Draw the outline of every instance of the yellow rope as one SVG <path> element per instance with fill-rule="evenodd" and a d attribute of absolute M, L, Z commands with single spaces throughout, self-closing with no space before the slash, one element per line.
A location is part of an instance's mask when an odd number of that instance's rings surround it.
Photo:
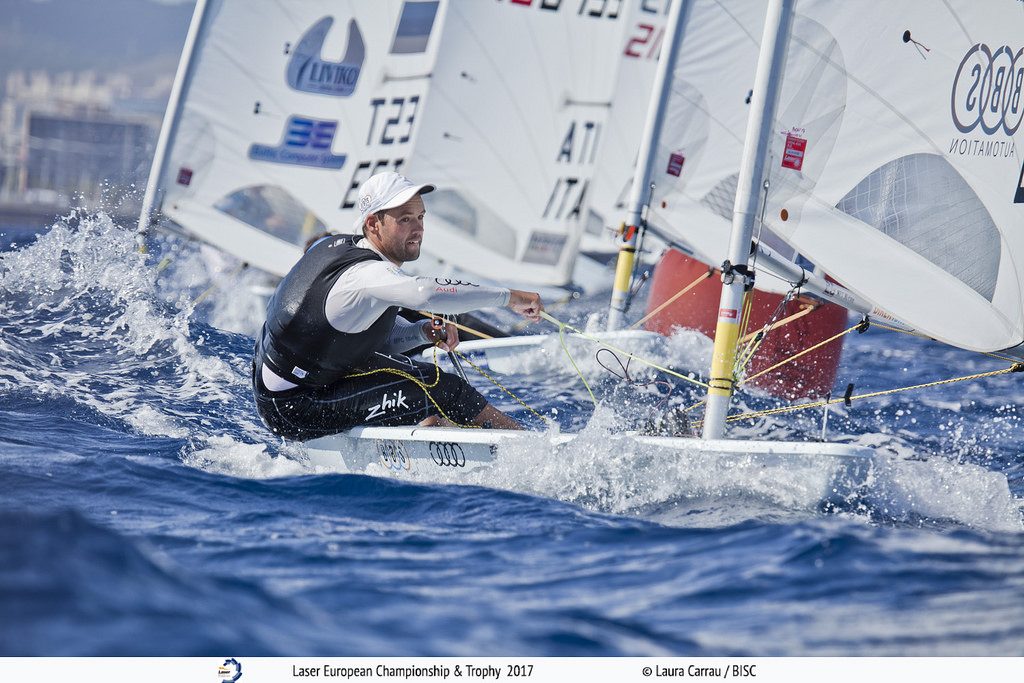
<path fill-rule="evenodd" d="M 706 279 L 710 278 L 714 274 L 714 269 L 709 268 L 707 273 L 702 275 L 647 314 L 639 320 L 628 327 L 627 329 L 635 329 L 659 313 L 664 309 L 686 293 Z"/>
<path fill-rule="evenodd" d="M 746 378 L 736 384 L 738 386 L 747 383 L 776 369 L 800 357 L 834 341 L 851 332 L 857 329 L 862 325 L 859 321 L 858 324 L 851 327 L 831 337 L 789 357 L 762 371 Z"/>
<path fill-rule="evenodd" d="M 483 339 L 493 339 L 494 337 L 478 331 L 472 328 L 463 325 L 453 320 L 444 319 L 445 322 L 452 325 L 458 329 L 467 332 Z M 432 313 L 420 310 L 418 313 L 430 319 L 436 317 Z"/>
<path fill-rule="evenodd" d="M 744 294 L 743 305 L 743 312 L 741 316 L 740 327 L 740 332 L 744 339 L 751 338 L 755 340 L 751 343 L 744 345 L 742 340 L 737 342 L 737 347 L 738 351 L 733 370 L 733 378 L 738 377 L 740 373 L 746 366 L 756 352 L 765 336 L 758 338 L 755 332 L 753 336 L 746 334 L 750 321 L 752 308 L 753 294 L 751 290 Z"/>
<path fill-rule="evenodd" d="M 572 326 L 558 320 L 545 311 L 540 312 L 541 317 L 559 327 L 560 331 L 564 328 L 572 331 L 582 338 L 589 340 L 622 354 L 627 357 L 688 382 L 706 389 L 709 386 L 705 383 L 688 377 L 677 372 L 654 363 L 597 338 L 587 334 Z"/>
<path fill-rule="evenodd" d="M 893 389 L 857 395 L 849 397 L 849 401 L 865 399 L 907 391 L 977 379 L 1024 371 L 1024 363 L 1016 363 L 1012 366 L 1004 369 L 932 382 Z M 821 407 L 846 401 L 845 396 L 824 401 L 820 401 L 804 404 L 794 405 L 735 415 L 726 418 L 727 421 L 735 421 L 811 408 Z"/>
<path fill-rule="evenodd" d="M 740 339 L 740 343 L 744 343 L 748 342 L 760 333 L 765 333 L 777 329 L 798 319 L 817 309 L 818 306 L 811 304 L 802 304 L 803 308 L 798 312 L 776 322 L 767 324 L 759 330 L 751 333 Z"/>
<path fill-rule="evenodd" d="M 754 340 L 745 351 L 742 363 L 737 363 L 737 368 L 745 368 L 759 349 L 767 337 L 768 333 L 780 328 L 792 322 L 817 309 L 817 305 L 805 304 L 801 311 L 782 319 L 774 322 L 770 322 L 756 332 L 750 333 L 740 340 L 740 343 L 753 339 Z"/>
<path fill-rule="evenodd" d="M 692 405 L 688 407 L 683 409 L 683 412 L 688 412 L 693 410 L 707 403 L 707 399 L 705 398 Z"/>
<path fill-rule="evenodd" d="M 564 337 L 564 332 L 567 326 L 566 324 L 562 323 L 543 311 L 541 311 L 541 316 L 550 321 L 558 325 L 558 333 L 561 346 L 574 370 L 576 371 L 583 384 L 587 390 L 596 408 L 598 404 L 597 400 L 582 372 L 580 371 L 567 347 Z"/>
<path fill-rule="evenodd" d="M 467 356 L 456 350 L 454 352 L 462 360 L 466 362 L 481 375 L 491 382 L 501 390 L 539 418 L 545 421 L 550 421 L 550 420 L 526 403 L 515 394 L 492 377 L 476 364 Z"/>

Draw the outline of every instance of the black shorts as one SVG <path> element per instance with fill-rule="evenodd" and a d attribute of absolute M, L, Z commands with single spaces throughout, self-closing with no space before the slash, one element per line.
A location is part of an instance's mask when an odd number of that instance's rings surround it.
<path fill-rule="evenodd" d="M 486 399 L 473 387 L 457 376 L 440 370 L 439 380 L 437 366 L 411 360 L 404 355 L 376 353 L 361 367 L 352 370 L 353 376 L 321 388 L 300 387 L 286 391 L 270 392 L 261 381 L 261 364 L 256 360 L 253 365 L 253 389 L 257 410 L 264 424 L 276 434 L 288 438 L 302 441 L 341 432 L 357 426 L 383 426 L 414 425 L 429 417 L 440 414 L 458 424 L 469 424 L 487 405 Z M 416 382 L 385 369 L 396 370 L 428 386 L 426 390 Z"/>

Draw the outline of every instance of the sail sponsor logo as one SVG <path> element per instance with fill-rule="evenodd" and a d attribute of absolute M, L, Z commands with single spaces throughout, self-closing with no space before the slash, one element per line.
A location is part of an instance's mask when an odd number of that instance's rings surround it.
<path fill-rule="evenodd" d="M 806 129 L 798 126 L 794 126 L 787 130 L 778 131 L 780 135 L 785 136 L 781 161 L 781 167 L 798 171 L 802 170 L 807 148 Z"/>
<path fill-rule="evenodd" d="M 323 60 L 321 53 L 325 39 L 334 21 L 333 17 L 328 16 L 320 19 L 305 33 L 290 51 L 291 55 L 288 63 L 286 77 L 289 87 L 298 91 L 338 97 L 348 97 L 355 91 L 365 58 L 365 45 L 357 23 L 354 19 L 349 21 L 347 46 L 345 54 L 340 61 Z"/>
<path fill-rule="evenodd" d="M 254 143 L 250 147 L 248 153 L 249 159 L 274 163 L 296 165 L 335 170 L 342 168 L 346 159 L 346 155 L 334 155 L 331 150 L 337 127 L 337 121 L 319 120 L 293 115 L 287 121 L 282 141 L 277 147 Z"/>
<path fill-rule="evenodd" d="M 680 177 L 685 162 L 685 158 L 680 152 L 674 152 L 670 154 L 668 165 L 666 170 L 667 174 L 677 177 Z"/>
<path fill-rule="evenodd" d="M 948 150 L 949 155 L 965 156 L 996 157 L 1012 158 L 1016 156 L 1015 148 L 1012 140 L 1007 141 L 999 140 L 953 137 Z"/>
<path fill-rule="evenodd" d="M 1019 203 L 1024 204 L 1024 165 L 1022 165 L 1021 172 L 1015 194 L 1014 203 Z"/>
<path fill-rule="evenodd" d="M 800 171 L 804 160 L 807 143 L 807 140 L 792 133 L 787 133 L 782 161 L 781 163 L 782 167 Z"/>
<path fill-rule="evenodd" d="M 1024 119 L 1024 48 L 1015 49 L 1005 45 L 993 48 L 983 43 L 977 43 L 968 50 L 957 69 L 951 92 L 951 113 L 954 125 L 962 133 L 966 134 L 979 129 L 987 135 L 993 135 L 1000 131 L 1009 136 L 1014 135 Z"/>

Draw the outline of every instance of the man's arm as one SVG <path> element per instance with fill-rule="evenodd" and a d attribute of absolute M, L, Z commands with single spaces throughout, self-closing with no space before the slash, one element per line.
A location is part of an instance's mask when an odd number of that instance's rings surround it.
<path fill-rule="evenodd" d="M 343 273 L 329 293 L 325 305 L 325 312 L 332 326 L 343 332 L 359 332 L 366 329 L 390 306 L 399 306 L 414 310 L 425 309 L 445 313 L 459 313 L 483 308 L 509 306 L 512 294 L 511 290 L 440 278 L 416 277 L 405 274 L 392 264 L 385 262 L 374 261 L 356 264 Z"/>
<path fill-rule="evenodd" d="M 429 321 L 408 321 L 401 317 L 397 317 L 394 325 L 384 345 L 380 350 L 385 353 L 404 353 L 416 347 L 435 342 L 433 338 L 429 338 L 425 333 L 424 324 L 430 325 Z"/>

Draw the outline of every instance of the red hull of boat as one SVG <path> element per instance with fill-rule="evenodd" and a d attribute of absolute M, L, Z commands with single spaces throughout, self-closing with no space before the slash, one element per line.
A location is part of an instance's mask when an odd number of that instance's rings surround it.
<path fill-rule="evenodd" d="M 848 317 L 847 310 L 834 304 L 826 304 L 814 311 L 769 333 L 748 367 L 747 375 L 753 375 L 797 353 L 846 329 Z M 843 345 L 841 339 L 824 346 L 755 380 L 751 383 L 772 395 L 792 400 L 807 397 L 822 397 L 833 388 Z M 721 292 L 721 282 L 717 274 L 702 282 L 651 318 L 645 325 L 647 329 L 668 335 L 677 327 L 696 329 L 710 337 L 714 335 Z M 652 279 L 647 311 L 653 310 L 708 270 L 706 265 L 670 248 L 660 261 Z M 760 329 L 767 323 L 784 297 L 777 294 L 755 291 L 748 331 Z M 801 311 L 800 301 L 789 301 L 780 319 Z"/>

